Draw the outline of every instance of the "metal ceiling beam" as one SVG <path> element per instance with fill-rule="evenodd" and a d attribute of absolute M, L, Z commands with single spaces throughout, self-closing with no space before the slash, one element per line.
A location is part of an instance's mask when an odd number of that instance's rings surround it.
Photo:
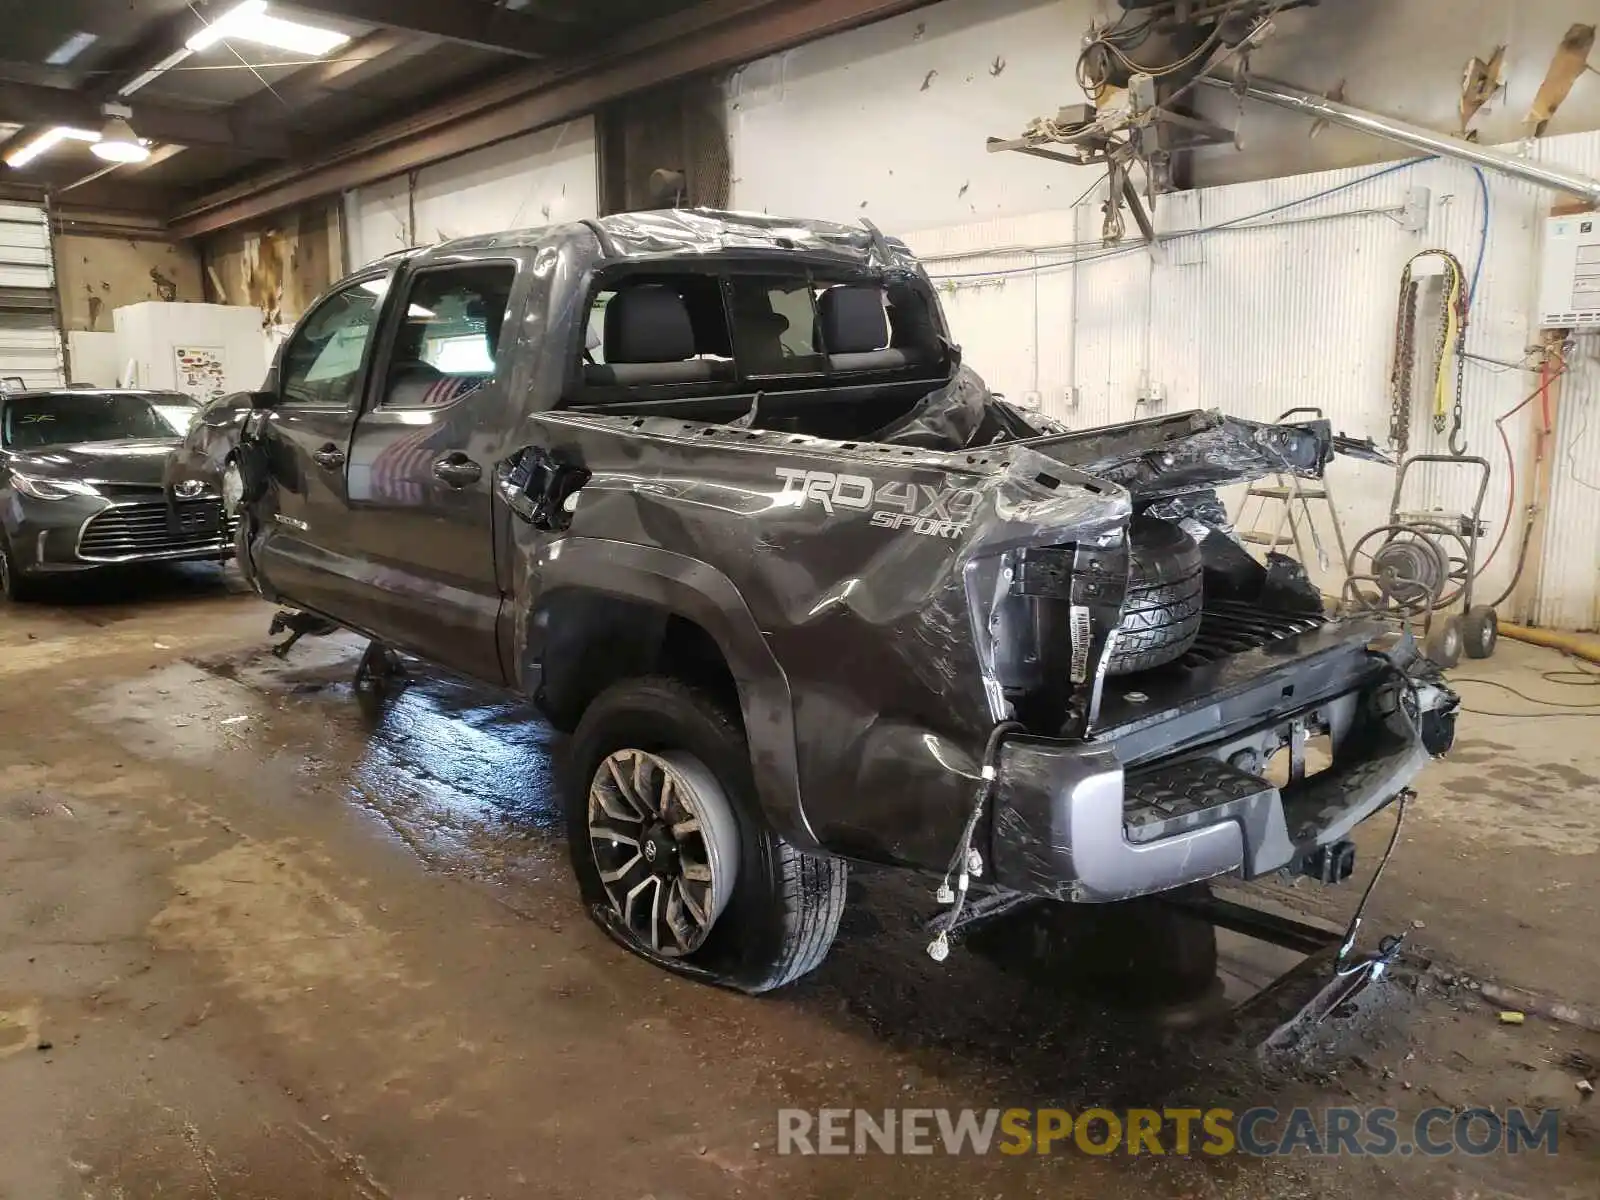
<path fill-rule="evenodd" d="M 173 230 L 180 237 L 194 237 L 416 169 L 493 143 L 591 113 L 613 100 L 685 77 L 740 65 L 840 30 L 863 25 L 924 6 L 932 0 L 709 0 L 672 16 L 632 28 L 594 56 L 514 74 L 345 145 L 322 159 L 272 172 L 202 199 L 175 217 Z"/>
<path fill-rule="evenodd" d="M 287 157 L 290 149 L 287 138 L 280 133 L 248 128 L 230 121 L 227 115 L 137 102 L 135 97 L 131 121 L 140 136 L 153 141 L 179 143 L 190 147 L 233 150 L 260 157 Z M 100 100 L 81 92 L 12 82 L 0 83 L 0 120 L 26 125 L 51 126 L 62 125 L 98 129 L 105 121 Z"/>
<path fill-rule="evenodd" d="M 573 45 L 573 28 L 570 24 L 492 5 L 485 0 L 292 0 L 294 7 L 310 12 L 431 36 L 452 42 L 529 58 L 544 58 L 570 50 Z"/>
<path fill-rule="evenodd" d="M 285 79 L 242 100 L 230 110 L 233 120 L 242 126 L 257 124 L 281 124 L 294 119 L 295 110 L 311 105 L 344 88 L 348 88 L 365 78 L 394 68 L 402 55 L 412 56 L 426 51 L 413 36 L 397 31 L 381 30 L 361 38 L 341 49 L 335 58 L 297 70 Z"/>

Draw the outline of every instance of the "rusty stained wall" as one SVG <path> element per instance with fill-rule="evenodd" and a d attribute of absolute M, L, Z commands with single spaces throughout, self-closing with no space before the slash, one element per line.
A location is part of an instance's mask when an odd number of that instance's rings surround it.
<path fill-rule="evenodd" d="M 201 247 L 206 299 L 215 303 L 255 307 L 262 313 L 264 329 L 290 326 L 342 272 L 337 202 L 312 205 L 280 214 L 269 222 L 226 230 L 203 241 Z"/>
<path fill-rule="evenodd" d="M 68 234 L 55 240 L 64 328 L 68 331 L 113 332 L 112 312 L 118 307 L 149 301 L 201 301 L 204 297 L 200 259 L 194 248 L 181 244 Z"/>

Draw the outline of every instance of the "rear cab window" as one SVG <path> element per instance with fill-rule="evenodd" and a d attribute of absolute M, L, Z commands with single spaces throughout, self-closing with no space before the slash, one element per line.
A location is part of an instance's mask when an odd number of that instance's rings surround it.
<path fill-rule="evenodd" d="M 664 412 L 713 421 L 737 418 L 759 404 L 771 415 L 826 394 L 840 399 L 840 388 L 860 390 L 868 401 L 884 392 L 923 395 L 946 380 L 951 366 L 932 294 L 910 282 L 779 267 L 763 262 L 685 266 L 671 271 L 625 266 L 601 274 L 593 289 L 581 344 L 575 349 L 563 406 L 615 412 Z"/>

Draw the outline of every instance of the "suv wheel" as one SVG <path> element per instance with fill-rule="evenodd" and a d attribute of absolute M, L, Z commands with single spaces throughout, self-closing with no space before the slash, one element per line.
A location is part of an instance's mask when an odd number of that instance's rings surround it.
<path fill-rule="evenodd" d="M 573 735 L 567 817 L 571 857 L 584 901 L 599 924 L 626 948 L 662 966 L 722 985 L 757 993 L 785 985 L 820 965 L 833 941 L 844 906 L 846 871 L 842 862 L 803 853 L 769 830 L 759 814 L 746 741 L 738 724 L 711 695 L 671 678 L 629 680 L 611 687 L 589 706 Z"/>
<path fill-rule="evenodd" d="M 0 529 L 0 600 L 14 602 L 28 600 L 32 595 L 30 581 L 23 576 L 15 560 L 8 536 Z"/>

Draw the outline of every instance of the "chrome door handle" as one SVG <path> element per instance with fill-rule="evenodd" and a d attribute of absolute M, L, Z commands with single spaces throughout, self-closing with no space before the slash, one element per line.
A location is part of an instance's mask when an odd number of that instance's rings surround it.
<path fill-rule="evenodd" d="M 434 462 L 433 473 L 436 478 L 453 488 L 463 488 L 479 481 L 482 477 L 482 467 L 457 450 Z"/>
<path fill-rule="evenodd" d="M 346 456 L 336 445 L 329 443 L 312 453 L 311 457 L 319 466 L 329 470 L 337 470 L 345 464 Z"/>

